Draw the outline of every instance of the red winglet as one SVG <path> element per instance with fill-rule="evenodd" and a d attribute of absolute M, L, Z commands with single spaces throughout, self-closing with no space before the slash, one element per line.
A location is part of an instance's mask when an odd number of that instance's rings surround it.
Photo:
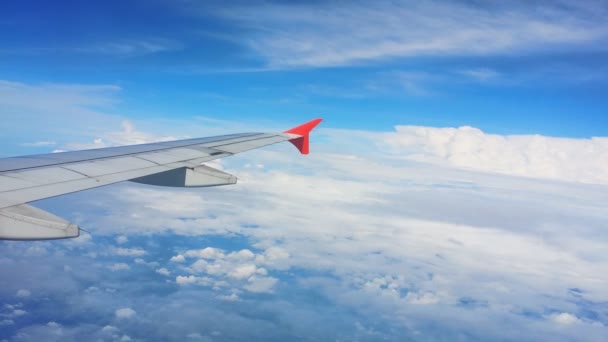
<path fill-rule="evenodd" d="M 300 152 L 305 155 L 309 154 L 309 133 L 323 120 L 320 118 L 318 118 L 299 126 L 295 127 L 284 132 L 284 133 L 288 133 L 300 135 L 302 137 L 299 137 L 289 140 L 293 145 L 297 147 Z"/>

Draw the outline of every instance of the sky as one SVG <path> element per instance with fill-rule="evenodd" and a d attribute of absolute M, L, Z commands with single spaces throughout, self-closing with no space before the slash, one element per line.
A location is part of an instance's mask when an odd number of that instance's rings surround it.
<path fill-rule="evenodd" d="M 92 233 L 75 239 L 47 242 L 0 242 L 0 341 L 311 340 L 369 341 L 568 340 L 604 341 L 608 336 L 608 139 L 608 5 L 603 1 L 209 1 L 4 1 L 0 7 L 0 157 L 93 148 L 232 133 L 281 131 L 316 117 L 325 118 L 312 137 L 311 156 L 301 156 L 286 143 L 209 163 L 240 178 L 237 185 L 200 189 L 174 189 L 124 183 L 36 202 L 37 206 L 76 223 Z"/>

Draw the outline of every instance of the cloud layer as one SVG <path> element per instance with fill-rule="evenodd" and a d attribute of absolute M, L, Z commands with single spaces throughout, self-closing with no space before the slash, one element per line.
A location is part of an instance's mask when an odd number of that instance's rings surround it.
<path fill-rule="evenodd" d="M 246 339 L 394 340 L 415 339 L 444 340 L 458 335 L 463 339 L 552 340 L 581 338 L 600 341 L 608 330 L 606 278 L 608 259 L 605 252 L 608 193 L 606 185 L 579 182 L 605 183 L 605 140 L 490 135 L 473 128 L 441 128 L 400 126 L 393 132 L 367 132 L 321 129 L 314 135 L 312 155 L 302 158 L 287 143 L 221 160 L 221 169 L 239 176 L 239 184 L 229 187 L 194 189 L 157 188 L 128 183 L 38 202 L 39 206 L 79 224 L 94 233 L 73 240 L 35 243 L 3 242 L 0 259 L 3 272 L 0 294 L 4 307 L 0 310 L 1 338 L 31 341 L 44 337 L 64 341 L 90 339 L 110 340 L 165 339 L 241 340 Z M 119 136 L 121 141 L 159 139 L 128 125 Z"/>
<path fill-rule="evenodd" d="M 248 6 L 225 8 L 218 12 L 220 16 L 245 28 L 244 38 L 240 40 L 267 60 L 271 67 L 316 67 L 349 65 L 374 60 L 399 57 L 432 56 L 477 56 L 501 54 L 518 54 L 532 51 L 555 50 L 574 46 L 595 49 L 607 40 L 608 32 L 602 23 L 607 9 L 600 1 L 531 3 L 525 2 L 494 3 L 482 5 L 460 1 L 440 2 L 385 1 L 367 2 L 355 1 L 289 5 L 271 2 L 261 6 Z M 207 14 L 207 9 L 200 12 Z"/>
<path fill-rule="evenodd" d="M 608 220 L 606 186 L 501 175 L 478 162 L 481 172 L 451 161 L 445 156 L 480 152 L 480 146 L 497 151 L 480 155 L 508 156 L 504 149 L 528 151 L 535 139 L 542 139 L 547 149 L 532 150 L 539 156 L 556 147 L 590 143 L 586 140 L 562 140 L 545 137 L 514 138 L 486 135 L 472 128 L 453 129 L 402 127 L 386 133 L 322 130 L 314 137 L 327 143 L 314 143 L 314 153 L 305 158 L 296 154 L 289 145 L 279 145 L 222 161 L 223 170 L 239 175 L 239 184 L 231 187 L 185 190 L 126 184 L 45 201 L 48 209 L 73 219 L 93 231 L 93 241 L 32 245 L 29 258 L 49 258 L 53 262 L 38 267 L 62 268 L 63 275 L 57 281 L 80 289 L 89 298 L 78 308 L 98 313 L 94 329 L 74 331 L 75 336 L 103 334 L 106 326 L 116 327 L 115 337 L 141 338 L 144 333 L 175 339 L 198 336 L 216 340 L 242 340 L 243 336 L 276 339 L 297 339 L 306 336 L 322 339 L 444 339 L 458 335 L 466 339 L 493 339 L 522 340 L 583 338 L 600 341 L 608 328 L 606 280 L 605 225 Z M 40 313 L 24 305 L 22 317 L 7 310 L 6 324 L 16 333 L 34 334 L 31 326 L 23 327 L 23 316 L 40 315 L 68 330 L 61 315 Z M 16 274 L 24 246 L 12 244 L 6 253 L 8 275 L 14 279 L 5 289 L 14 302 L 24 280 Z M 29 301 L 56 290 L 58 283 L 31 288 Z M 92 263 L 84 281 L 70 275 Z M 67 253 L 87 258 L 80 264 L 60 256 Z M 127 320 L 116 311 L 127 308 L 137 312 Z M 413 160 L 421 156 L 433 159 L 433 164 Z M 83 330 L 83 322 L 68 327 Z M 216 317 L 203 322 L 196 317 Z M 35 329 L 52 329 L 46 324 Z"/>

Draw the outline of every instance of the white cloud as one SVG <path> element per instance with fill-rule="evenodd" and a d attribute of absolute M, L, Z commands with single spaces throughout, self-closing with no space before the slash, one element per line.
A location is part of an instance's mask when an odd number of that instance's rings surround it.
<path fill-rule="evenodd" d="M 113 254 L 121 256 L 142 256 L 148 253 L 144 250 L 140 248 L 114 248 L 113 250 Z"/>
<path fill-rule="evenodd" d="M 561 313 L 555 314 L 550 316 L 551 320 L 557 323 L 561 324 L 568 325 L 582 322 L 576 316 L 568 313 L 563 312 Z"/>
<path fill-rule="evenodd" d="M 77 140 L 99 129 L 103 130 L 119 122 L 117 117 L 98 111 L 90 110 L 91 106 L 101 107 L 110 105 L 116 102 L 115 96 L 121 88 L 114 85 L 51 84 L 30 84 L 0 80 L 0 105 L 3 109 L 3 126 L 6 136 L 17 141 L 23 140 L 24 131 L 22 127 L 28 127 L 28 134 L 40 137 L 49 137 L 49 134 L 56 134 L 60 132 L 61 140 L 70 139 Z M 55 120 L 40 120 L 40 118 L 48 118 L 51 114 Z M 40 141 L 62 143 L 53 139 Z M 95 127 L 90 127 L 89 122 L 96 122 Z"/>
<path fill-rule="evenodd" d="M 91 143 L 72 143 L 65 146 L 68 150 L 75 150 L 99 148 L 137 144 L 168 141 L 187 138 L 188 137 L 162 136 L 158 136 L 137 130 L 132 122 L 128 120 L 123 120 L 121 123 L 122 131 L 113 131 L 97 132 L 97 134 L 101 134 L 104 138 L 95 138 Z"/>
<path fill-rule="evenodd" d="M 14 325 L 14 321 L 10 319 L 2 319 L 4 320 L 0 320 L 0 326 L 3 326 Z"/>
<path fill-rule="evenodd" d="M 116 236 L 115 242 L 119 244 L 123 244 L 128 242 L 128 237 L 124 236 L 125 235 L 121 235 L 117 237 Z"/>
<path fill-rule="evenodd" d="M 72 48 L 59 49 L 56 51 L 63 51 L 90 54 L 97 54 L 124 57 L 129 57 L 160 53 L 174 50 L 178 50 L 183 47 L 180 43 L 172 41 L 160 39 L 154 39 L 152 40 L 129 40 L 100 43 L 94 45 Z"/>
<path fill-rule="evenodd" d="M 409 292 L 405 298 L 406 301 L 413 304 L 425 305 L 438 303 L 440 300 L 440 298 L 433 294 L 428 292 L 424 293 L 417 293 Z"/>
<path fill-rule="evenodd" d="M 498 72 L 494 70 L 486 68 L 479 68 L 475 69 L 471 69 L 465 70 L 460 71 L 461 74 L 479 82 L 486 82 L 495 79 L 501 75 Z"/>
<path fill-rule="evenodd" d="M 422 56 L 478 56 L 521 53 L 577 47 L 592 50 L 604 45 L 608 34 L 608 30 L 602 23 L 607 11 L 605 6 L 565 3 L 554 4 L 547 3 L 533 7 L 522 2 L 475 5 L 464 2 L 445 2 L 376 1 L 368 2 L 291 4 L 269 3 L 264 6 L 249 5 L 225 7 L 215 13 L 245 28 L 237 41 L 250 47 L 267 60 L 270 68 L 331 66 L 346 65 L 387 58 Z M 205 7 L 204 13 L 208 16 L 209 12 Z"/>
<path fill-rule="evenodd" d="M 252 275 L 256 273 L 256 266 L 253 264 L 244 264 L 246 265 L 241 265 L 236 267 L 234 270 L 229 273 L 229 276 L 236 279 L 243 279 L 248 278 Z"/>
<path fill-rule="evenodd" d="M 206 247 L 206 248 L 199 250 L 190 250 L 183 254 L 187 257 L 195 258 L 210 259 L 220 259 L 224 258 L 224 253 L 220 250 L 216 248 L 210 247 Z"/>
<path fill-rule="evenodd" d="M 28 256 L 43 256 L 47 254 L 48 252 L 46 248 L 42 246 L 38 245 L 34 245 L 27 248 L 26 252 L 25 250 L 25 255 Z"/>
<path fill-rule="evenodd" d="M 243 287 L 245 290 L 256 293 L 269 293 L 273 292 L 274 288 L 278 281 L 278 279 L 271 277 L 262 277 L 254 276 L 248 279 L 248 284 Z"/>
<path fill-rule="evenodd" d="M 123 130 L 119 132 L 109 132 L 104 135 L 108 141 L 107 145 L 113 146 L 120 145 L 140 144 L 145 143 L 168 141 L 174 140 L 186 137 L 165 136 L 159 137 L 146 133 L 137 130 L 132 122 L 128 120 L 124 120 L 121 125 L 122 125 Z"/>
<path fill-rule="evenodd" d="M 27 312 L 27 311 L 20 309 L 15 309 L 12 313 L 11 317 L 17 317 L 22 316 L 28 313 Z"/>
<path fill-rule="evenodd" d="M 102 328 L 102 332 L 107 333 L 114 334 L 118 332 L 119 330 L 118 328 L 110 325 L 107 325 Z"/>
<path fill-rule="evenodd" d="M 248 249 L 243 249 L 239 251 L 231 253 L 227 255 L 227 259 L 240 260 L 251 260 L 255 258 L 255 254 Z"/>
<path fill-rule="evenodd" d="M 185 257 L 182 255 L 181 254 L 171 257 L 170 261 L 172 262 L 179 263 L 185 262 Z"/>
<path fill-rule="evenodd" d="M 21 289 L 17 291 L 16 296 L 21 298 L 25 298 L 30 296 L 31 294 L 32 293 L 28 290 L 24 289 Z"/>
<path fill-rule="evenodd" d="M 55 322 L 51 321 L 47 323 L 47 326 L 53 328 L 60 328 L 61 326 L 61 325 Z"/>
<path fill-rule="evenodd" d="M 600 137 L 588 139 L 559 138 L 536 135 L 513 135 L 507 136 L 485 133 L 474 127 L 440 128 L 413 126 L 396 126 L 396 132 L 386 134 L 383 139 L 390 151 L 395 155 L 414 160 L 473 170 L 502 173 L 511 175 L 593 183 L 608 184 L 608 138 Z"/>
<path fill-rule="evenodd" d="M 107 267 L 113 272 L 118 271 L 125 271 L 130 269 L 129 265 L 125 263 L 116 263 Z"/>
<path fill-rule="evenodd" d="M 234 292 L 229 295 L 222 295 L 217 297 L 220 299 L 226 301 L 232 301 L 230 302 L 238 301 L 239 299 L 238 295 Z"/>
<path fill-rule="evenodd" d="M 169 276 L 170 275 L 170 271 L 168 269 L 164 268 L 159 268 L 161 269 L 157 269 L 156 272 L 157 273 L 165 276 Z"/>
<path fill-rule="evenodd" d="M 189 275 L 191 276 L 177 276 L 176 279 L 176 283 L 179 285 L 185 285 L 192 284 L 202 286 L 209 286 L 213 284 L 213 282 L 210 278 L 206 277 L 200 277 Z"/>
<path fill-rule="evenodd" d="M 31 147 L 42 147 L 53 146 L 57 144 L 56 142 L 52 141 L 36 141 L 38 142 L 25 143 L 21 144 L 24 146 Z"/>
<path fill-rule="evenodd" d="M 285 261 L 289 258 L 289 253 L 278 247 L 271 247 L 263 253 L 257 255 L 247 248 L 229 253 L 224 250 L 211 247 L 197 250 L 188 250 L 183 254 L 191 258 L 199 258 L 188 267 L 184 269 L 188 272 L 196 274 L 203 273 L 207 277 L 198 277 L 193 275 L 176 277 L 176 283 L 181 285 L 192 284 L 211 287 L 215 290 L 228 286 L 235 288 L 242 288 L 251 292 L 271 292 L 278 279 L 267 277 L 268 271 L 264 268 L 257 266 L 263 264 L 273 268 L 286 270 L 289 266 Z M 217 296 L 222 299 L 229 301 L 231 297 Z"/>
<path fill-rule="evenodd" d="M 268 267 L 273 269 L 284 270 L 288 269 L 290 264 L 289 262 L 290 256 L 289 252 L 282 247 L 272 246 L 265 250 L 263 254 L 258 257 L 258 261 L 264 265 Z"/>
<path fill-rule="evenodd" d="M 121 319 L 125 319 L 132 318 L 136 315 L 136 311 L 130 308 L 120 308 L 115 311 L 115 314 L 116 318 Z"/>

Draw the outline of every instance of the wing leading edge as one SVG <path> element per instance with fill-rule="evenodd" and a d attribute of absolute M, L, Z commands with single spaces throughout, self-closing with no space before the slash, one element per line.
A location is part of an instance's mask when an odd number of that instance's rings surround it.
<path fill-rule="evenodd" d="M 284 141 L 290 141 L 303 154 L 309 154 L 309 134 L 322 120 L 316 119 L 281 133 L 246 133 L 204 138 L 183 140 L 40 155 L 6 158 L 0 159 L 0 239 L 21 240 L 39 240 L 78 237 L 81 229 L 76 225 L 26 203 L 38 200 L 111 184 L 124 181 L 132 181 L 150 185 L 180 187 L 202 187 L 235 184 L 237 180 L 234 176 L 201 164 L 205 162 Z"/>

